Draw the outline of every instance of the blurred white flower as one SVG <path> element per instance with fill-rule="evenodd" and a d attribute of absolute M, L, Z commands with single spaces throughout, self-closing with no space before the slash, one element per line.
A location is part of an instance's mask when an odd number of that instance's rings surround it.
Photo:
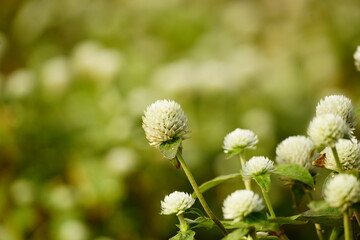
<path fill-rule="evenodd" d="M 73 55 L 72 62 L 72 66 L 75 73 L 82 77 L 85 77 L 98 82 L 103 82 L 105 83 L 113 80 L 120 71 L 123 65 L 123 57 L 119 52 L 114 49 L 107 48 L 103 47 L 100 43 L 90 41 L 82 43 L 75 48 Z"/>
<path fill-rule="evenodd" d="M 344 137 L 345 135 L 349 134 L 350 130 L 344 119 L 343 120 L 340 116 L 332 114 L 324 114 L 315 117 L 310 123 L 308 130 L 308 134 L 309 136 L 316 146 L 328 146 L 333 147 L 339 139 Z"/>
<path fill-rule="evenodd" d="M 351 128 L 352 128 L 356 125 L 355 118 L 355 112 L 352 103 L 350 99 L 342 95 L 330 95 L 332 96 L 327 96 L 323 99 L 321 99 L 316 108 L 316 116 L 319 116 L 325 114 L 332 114 L 337 115 L 344 119 L 349 126 Z"/>
<path fill-rule="evenodd" d="M 354 138 L 350 140 L 346 139 L 339 139 L 335 146 L 341 163 L 342 165 L 343 170 L 359 169 L 360 171 L 360 145 L 357 139 Z M 323 152 L 327 154 L 326 155 L 325 168 L 337 171 L 339 171 L 336 164 L 332 151 L 328 146 Z"/>
<path fill-rule="evenodd" d="M 67 209 L 68 209 L 74 206 L 75 202 L 74 196 L 70 188 L 64 185 L 58 185 L 60 186 L 56 186 L 53 188 L 48 192 L 48 196 L 50 203 L 54 208 L 62 210 Z"/>
<path fill-rule="evenodd" d="M 122 176 L 127 174 L 131 172 L 136 167 L 137 163 L 137 156 L 135 152 L 131 148 L 120 147 L 111 149 L 105 157 L 105 163 L 104 161 L 105 166 L 108 170 L 111 173 Z"/>
<path fill-rule="evenodd" d="M 288 164 L 297 164 L 311 170 L 312 166 L 311 162 L 315 147 L 312 141 L 308 137 L 302 136 L 292 136 L 287 138 L 280 143 L 278 145 L 276 149 L 276 161 L 279 165 Z"/>
<path fill-rule="evenodd" d="M 87 239 L 88 235 L 88 230 L 84 223 L 79 220 L 74 219 L 70 219 L 65 221 L 59 226 L 58 235 L 59 236 L 55 239 L 64 240 L 83 240 Z"/>
<path fill-rule="evenodd" d="M 12 196 L 15 202 L 22 205 L 26 205 L 34 201 L 34 191 L 32 183 L 29 180 L 25 179 L 18 179 L 11 184 L 10 189 Z"/>
<path fill-rule="evenodd" d="M 33 90 L 35 87 L 36 80 L 35 78 L 35 74 L 32 70 L 28 69 L 20 69 L 11 73 L 7 78 L 7 80 L 5 86 L 5 94 L 11 97 L 17 98 L 21 98 L 26 96 L 30 94 Z"/>
<path fill-rule="evenodd" d="M 329 180 L 327 184 L 325 185 L 324 194 L 325 201 L 328 202 L 331 207 L 335 207 L 340 208 L 343 210 L 347 209 L 350 206 L 360 201 L 360 182 L 355 176 L 347 174 L 339 174 Z"/>
<path fill-rule="evenodd" d="M 161 201 L 161 214 L 168 215 L 174 214 L 178 215 L 182 214 L 185 210 L 189 209 L 195 202 L 195 199 L 191 197 L 191 195 L 187 193 L 175 191 L 169 195 L 165 196 L 164 201 Z"/>
<path fill-rule="evenodd" d="M 150 145 L 154 146 L 158 146 L 162 143 L 172 140 L 176 138 L 180 138 L 184 139 L 186 134 L 189 133 L 188 126 L 188 120 L 181 107 L 178 103 L 170 100 L 159 100 L 147 107 L 142 118 L 144 120 L 142 125 Z"/>
<path fill-rule="evenodd" d="M 358 71 L 360 71 L 360 46 L 358 46 L 354 54 L 355 65 Z"/>
<path fill-rule="evenodd" d="M 233 219 L 236 221 L 240 221 L 246 216 L 253 212 L 261 211 L 264 207 L 262 199 L 255 193 L 250 190 L 237 190 L 228 196 L 224 201 L 222 211 L 223 209 L 224 219 Z"/>
<path fill-rule="evenodd" d="M 253 157 L 246 162 L 242 169 L 242 175 L 246 178 L 250 178 L 258 176 L 264 174 L 268 173 L 274 170 L 274 166 L 272 161 L 265 157 L 261 156 L 256 156 L 254 157 Z"/>
<path fill-rule="evenodd" d="M 227 153 L 238 150 L 238 151 L 242 151 L 246 149 L 255 149 L 256 146 L 255 146 L 258 142 L 258 138 L 256 134 L 250 130 L 237 128 L 238 129 L 236 129 L 225 136 L 223 146 L 225 154 L 226 153 Z"/>

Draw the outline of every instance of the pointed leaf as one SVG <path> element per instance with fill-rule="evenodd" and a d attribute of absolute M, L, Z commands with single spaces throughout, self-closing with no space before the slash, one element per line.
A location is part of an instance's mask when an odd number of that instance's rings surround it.
<path fill-rule="evenodd" d="M 179 232 L 178 234 L 168 240 L 194 240 L 194 238 L 195 232 L 191 230 L 187 230 L 186 232 Z"/>
<path fill-rule="evenodd" d="M 304 221 L 308 221 L 312 223 L 318 223 L 322 225 L 339 226 L 343 225 L 342 224 L 342 220 L 343 220 L 342 214 L 339 209 L 330 207 L 328 208 L 317 210 L 309 210 L 300 214 L 302 215 L 296 220 Z"/>
<path fill-rule="evenodd" d="M 202 193 L 224 182 L 228 180 L 233 179 L 239 177 L 241 177 L 241 174 L 239 173 L 233 173 L 235 174 L 223 175 L 219 176 L 202 184 L 199 188 Z M 197 197 L 195 191 L 192 195 L 193 198 L 195 198 Z"/>
<path fill-rule="evenodd" d="M 312 177 L 308 170 L 301 166 L 296 164 L 287 164 L 285 165 L 281 165 L 277 166 L 274 172 L 276 174 L 283 176 L 300 181 L 306 184 L 312 188 L 314 188 L 314 182 Z"/>
<path fill-rule="evenodd" d="M 204 217 L 199 217 L 193 220 L 191 219 L 185 219 L 188 225 L 191 229 L 197 228 L 201 228 L 202 227 L 208 229 L 209 229 L 213 228 L 214 224 L 214 223 L 210 218 Z"/>
<path fill-rule="evenodd" d="M 184 212 L 187 214 L 192 214 L 196 215 L 200 217 L 204 217 L 205 215 L 200 209 L 196 208 L 191 208 L 189 209 L 188 209 Z"/>
<path fill-rule="evenodd" d="M 249 229 L 247 228 L 240 228 L 232 232 L 223 238 L 221 239 L 224 240 L 241 240 L 243 236 L 244 237 L 249 231 Z"/>
<path fill-rule="evenodd" d="M 293 207 L 295 208 L 299 206 L 306 195 L 305 186 L 306 185 L 301 182 L 297 181 L 294 181 L 293 185 L 291 187 L 291 192 L 293 203 Z"/>
<path fill-rule="evenodd" d="M 181 138 L 175 138 L 175 139 L 162 143 L 159 148 L 164 157 L 170 160 L 175 158 L 179 147 L 180 147 L 182 140 Z"/>
<path fill-rule="evenodd" d="M 254 177 L 254 179 L 261 188 L 262 189 L 267 192 L 270 190 L 271 181 L 270 178 L 270 174 L 264 174 Z"/>
<path fill-rule="evenodd" d="M 278 217 L 270 219 L 268 220 L 273 223 L 277 223 L 282 225 L 287 224 L 295 224 L 293 225 L 300 224 L 305 224 L 308 222 L 306 221 L 302 221 L 296 220 L 301 216 L 299 215 L 294 215 L 296 216 L 286 217 Z"/>

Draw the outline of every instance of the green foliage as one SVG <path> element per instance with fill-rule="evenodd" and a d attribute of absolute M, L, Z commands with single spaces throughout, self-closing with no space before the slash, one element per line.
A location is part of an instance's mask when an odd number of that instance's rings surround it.
<path fill-rule="evenodd" d="M 179 232 L 178 234 L 168 240 L 193 240 L 195 235 L 195 232 L 191 230 L 187 230 L 186 232 Z"/>
<path fill-rule="evenodd" d="M 296 180 L 300 181 L 306 184 L 312 188 L 314 188 L 314 182 L 312 177 L 308 170 L 301 166 L 296 164 L 288 164 L 284 165 L 281 165 L 277 166 L 274 172 L 276 174 L 290 178 Z"/>
<path fill-rule="evenodd" d="M 222 240 L 239 240 L 243 238 L 241 237 L 244 237 L 249 231 L 249 229 L 247 228 L 239 228 L 235 230 L 226 236 L 227 237 L 222 238 Z"/>
<path fill-rule="evenodd" d="M 266 192 L 268 192 L 270 189 L 271 183 L 270 174 L 262 174 L 260 175 L 259 175 L 253 178 L 262 189 Z"/>

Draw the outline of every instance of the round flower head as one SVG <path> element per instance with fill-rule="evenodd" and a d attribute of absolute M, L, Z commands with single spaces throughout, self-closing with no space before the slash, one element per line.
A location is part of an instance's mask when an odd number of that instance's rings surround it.
<path fill-rule="evenodd" d="M 170 100 L 159 100 L 147 107 L 144 113 L 142 125 L 150 145 L 158 147 L 162 143 L 172 140 L 176 138 L 180 138 L 184 139 L 186 134 L 189 133 L 188 126 L 188 120 L 181 107 L 178 103 Z"/>
<path fill-rule="evenodd" d="M 238 129 L 236 129 L 225 136 L 223 145 L 224 151 L 225 153 L 229 153 L 235 151 L 241 152 L 245 149 L 255 149 L 255 146 L 258 142 L 258 138 L 256 134 L 250 130 L 237 128 Z"/>
<path fill-rule="evenodd" d="M 164 201 L 161 201 L 161 214 L 168 215 L 174 214 L 179 215 L 183 213 L 184 211 L 188 209 L 194 204 L 195 200 L 196 199 L 192 198 L 190 194 L 184 192 L 180 192 L 176 191 L 168 195 L 164 198 Z"/>
<path fill-rule="evenodd" d="M 358 71 L 360 71 L 360 46 L 358 46 L 356 52 L 354 54 L 355 65 Z"/>
<path fill-rule="evenodd" d="M 237 190 L 228 196 L 224 201 L 222 211 L 223 209 L 224 219 L 233 219 L 236 221 L 240 221 L 246 216 L 253 212 L 261 211 L 264 207 L 262 200 L 258 195 L 250 190 Z"/>
<path fill-rule="evenodd" d="M 360 145 L 356 139 L 355 138 L 350 140 L 345 139 L 341 139 L 335 144 L 339 158 L 343 168 L 343 170 L 359 169 L 360 171 Z M 339 170 L 337 167 L 332 151 L 328 146 L 323 152 L 327 154 L 326 155 L 325 168 L 337 171 Z"/>
<path fill-rule="evenodd" d="M 253 157 L 245 163 L 245 164 L 242 169 L 243 173 L 242 174 L 245 178 L 249 178 L 264 174 L 271 172 L 274 168 L 273 163 L 272 161 L 265 157 L 259 156 L 255 157 Z"/>
<path fill-rule="evenodd" d="M 350 99 L 342 95 L 333 95 L 331 96 L 327 96 L 319 102 L 316 108 L 316 114 L 317 116 L 325 114 L 332 114 L 340 116 L 341 118 L 345 120 L 349 127 L 352 128 L 356 125 L 355 118 L 355 112 L 352 104 Z"/>
<path fill-rule="evenodd" d="M 340 116 L 332 114 L 326 114 L 320 115 L 315 117 L 310 123 L 308 130 L 308 134 L 309 136 L 316 146 L 321 146 L 323 145 L 333 147 L 339 139 L 344 137 L 350 130 L 346 123 Z"/>
<path fill-rule="evenodd" d="M 288 164 L 297 164 L 306 168 L 307 169 L 311 169 L 312 167 L 311 163 L 311 159 L 313 155 L 315 147 L 313 143 L 308 137 L 302 136 L 291 136 L 282 141 L 276 148 L 276 161 L 279 165 Z"/>
<path fill-rule="evenodd" d="M 342 210 L 346 210 L 350 206 L 360 201 L 360 182 L 355 176 L 347 174 L 338 174 L 333 178 L 329 180 L 325 187 L 324 192 L 324 197 L 326 202 L 328 202 L 331 207 L 341 208 Z"/>

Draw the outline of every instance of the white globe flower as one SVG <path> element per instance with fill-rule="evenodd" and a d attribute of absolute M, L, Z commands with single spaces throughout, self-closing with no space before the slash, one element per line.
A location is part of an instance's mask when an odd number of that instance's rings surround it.
<path fill-rule="evenodd" d="M 258 138 L 256 134 L 250 130 L 237 128 L 238 129 L 236 129 L 225 136 L 223 145 L 224 151 L 225 153 L 229 153 L 233 151 L 237 151 L 238 149 L 239 153 L 245 149 L 255 149 L 255 146 L 258 142 Z"/>
<path fill-rule="evenodd" d="M 316 115 L 319 116 L 325 114 L 332 114 L 337 115 L 344 119 L 349 126 L 351 128 L 352 128 L 356 125 L 355 118 L 355 112 L 352 103 L 350 99 L 342 95 L 330 95 L 332 96 L 327 96 L 319 102 L 316 108 Z"/>
<path fill-rule="evenodd" d="M 357 49 L 354 54 L 355 65 L 358 71 L 360 71 L 360 46 L 358 46 Z"/>
<path fill-rule="evenodd" d="M 340 116 L 332 114 L 324 114 L 315 117 L 310 123 L 308 130 L 308 134 L 309 136 L 316 146 L 324 146 L 322 145 L 333 147 L 339 139 L 344 137 L 345 135 L 349 134 L 350 130 L 348 126 L 344 120 Z"/>
<path fill-rule="evenodd" d="M 331 207 L 341 208 L 342 210 L 346 210 L 350 206 L 360 201 L 360 182 L 355 176 L 347 174 L 338 174 L 333 178 L 329 180 L 325 187 L 324 192 L 324 197 L 326 202 L 328 202 Z"/>
<path fill-rule="evenodd" d="M 265 157 L 261 156 L 255 156 L 257 157 L 253 157 L 246 162 L 242 169 L 242 175 L 246 178 L 256 177 L 256 176 L 268 173 L 274 170 L 274 166 L 272 161 Z"/>
<path fill-rule="evenodd" d="M 183 213 L 184 211 L 188 209 L 194 204 L 195 200 L 196 199 L 192 198 L 190 194 L 184 192 L 180 192 L 176 191 L 169 195 L 165 196 L 164 201 L 161 201 L 161 214 L 165 215 L 169 215 L 174 214 L 179 215 Z"/>
<path fill-rule="evenodd" d="M 142 125 L 150 145 L 158 147 L 162 143 L 178 138 L 184 139 L 186 134 L 189 133 L 188 126 L 188 120 L 181 107 L 178 103 L 170 100 L 159 100 L 147 107 L 144 113 Z"/>
<path fill-rule="evenodd" d="M 240 221 L 246 216 L 253 212 L 261 211 L 264 207 L 262 199 L 255 193 L 250 190 L 237 190 L 228 196 L 224 201 L 222 211 L 223 209 L 224 219 L 233 219 L 236 221 Z"/>
<path fill-rule="evenodd" d="M 346 139 L 341 139 L 335 144 L 339 158 L 342 165 L 343 170 L 359 169 L 360 171 L 360 145 L 356 138 L 350 140 Z M 332 151 L 328 146 L 323 152 L 326 154 L 325 168 L 337 171 L 339 171 L 336 164 Z"/>
<path fill-rule="evenodd" d="M 291 136 L 282 141 L 276 148 L 276 161 L 279 165 L 288 164 L 297 164 L 304 167 L 308 170 L 312 168 L 311 160 L 313 155 L 315 146 L 313 142 L 307 137 L 303 136 Z"/>

